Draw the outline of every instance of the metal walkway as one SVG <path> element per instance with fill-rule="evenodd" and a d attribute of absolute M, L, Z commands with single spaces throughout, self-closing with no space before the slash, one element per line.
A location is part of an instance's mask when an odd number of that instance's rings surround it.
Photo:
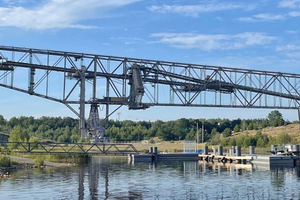
<path fill-rule="evenodd" d="M 121 143 L 57 143 L 35 142 L 0 142 L 0 151 L 15 152 L 15 153 L 38 154 L 65 154 L 82 155 L 113 154 L 117 155 L 117 154 L 121 155 L 130 154 L 137 154 L 139 153 L 135 147 L 131 144 Z"/>

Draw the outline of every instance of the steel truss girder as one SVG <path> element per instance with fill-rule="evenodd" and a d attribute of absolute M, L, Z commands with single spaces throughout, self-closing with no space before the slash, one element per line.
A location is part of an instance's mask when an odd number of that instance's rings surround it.
<path fill-rule="evenodd" d="M 2 147 L 5 151 L 12 152 L 20 153 L 37 154 L 80 154 L 86 155 L 105 154 L 123 154 L 121 155 L 130 154 L 137 154 L 139 153 L 135 147 L 131 144 L 127 143 L 56 143 L 34 142 L 0 142 L 0 150 Z"/>
<path fill-rule="evenodd" d="M 286 73 L 257 70 L 252 70 L 205 65 L 162 61 L 80 53 L 14 47 L 0 46 L 0 56 L 7 58 L 7 62 L 0 66 L 0 86 L 1 86 L 69 105 L 80 103 L 78 97 L 80 82 L 79 76 L 85 76 L 86 87 L 92 85 L 92 95 L 85 100 L 85 104 L 99 103 L 107 106 L 114 105 L 119 106 L 128 105 L 128 101 L 113 101 L 109 99 L 97 101 L 103 97 L 117 97 L 128 98 L 130 90 L 128 83 L 131 77 L 129 72 L 132 65 L 136 63 L 140 68 L 145 89 L 145 94 L 142 100 L 142 104 L 150 106 L 174 106 L 207 107 L 252 108 L 266 108 L 297 109 L 300 103 L 300 74 Z M 28 81 L 29 87 L 22 88 L 18 83 L 17 75 L 19 70 L 23 70 L 28 69 L 28 75 L 32 75 Z M 83 65 L 87 66 L 84 75 L 81 70 Z M 60 75 L 61 83 L 54 82 Z M 7 67 L 15 69 L 8 71 Z M 20 85 L 26 85 L 23 80 Z"/>

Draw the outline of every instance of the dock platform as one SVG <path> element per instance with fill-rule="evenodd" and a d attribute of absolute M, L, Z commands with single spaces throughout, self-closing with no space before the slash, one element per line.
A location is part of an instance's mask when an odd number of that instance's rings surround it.
<path fill-rule="evenodd" d="M 300 156 L 270 155 L 243 155 L 239 156 L 219 155 L 208 154 L 208 155 L 194 153 L 186 154 L 161 154 L 128 154 L 128 160 L 136 162 L 151 162 L 168 161 L 172 160 L 173 161 L 191 161 L 202 160 L 208 162 L 230 163 L 245 164 L 260 164 L 267 165 L 271 167 L 286 166 L 292 167 L 296 166 L 300 166 Z"/>
<path fill-rule="evenodd" d="M 194 160 L 199 160 L 198 153 L 181 154 L 175 153 L 177 154 L 128 154 L 128 158 L 132 161 L 145 161 L 149 162 L 154 161 L 175 160 L 183 160 L 187 161 Z"/>
<path fill-rule="evenodd" d="M 169 160 L 181 160 L 185 161 L 202 160 L 208 162 L 228 163 L 247 164 L 260 164 L 271 167 L 278 167 L 285 166 L 291 167 L 300 166 L 300 160 L 299 149 L 300 149 L 299 145 L 293 145 L 296 147 L 290 148 L 288 152 L 284 153 L 269 155 L 259 155 L 255 154 L 254 147 L 252 146 L 249 147 L 249 154 L 241 154 L 241 149 L 238 145 L 229 149 L 229 153 L 223 153 L 223 149 L 220 145 L 217 150 L 215 148 L 213 154 L 209 153 L 207 147 L 205 147 L 203 153 L 200 154 L 195 152 L 195 153 L 186 152 L 186 153 L 163 154 L 159 153 L 157 147 L 150 147 L 148 154 L 128 154 L 129 161 L 136 161 L 153 162 Z"/>

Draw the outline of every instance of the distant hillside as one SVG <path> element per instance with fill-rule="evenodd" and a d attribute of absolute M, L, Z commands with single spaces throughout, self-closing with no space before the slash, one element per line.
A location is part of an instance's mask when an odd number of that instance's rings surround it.
<path fill-rule="evenodd" d="M 262 133 L 267 135 L 270 136 L 275 136 L 281 133 L 286 133 L 292 136 L 299 137 L 300 139 L 300 133 L 299 124 L 288 124 L 290 125 L 275 127 L 267 127 L 262 129 Z M 234 135 L 245 134 L 248 132 L 250 136 L 251 135 L 255 135 L 258 131 L 259 130 L 249 130 L 249 131 L 234 133 Z"/>

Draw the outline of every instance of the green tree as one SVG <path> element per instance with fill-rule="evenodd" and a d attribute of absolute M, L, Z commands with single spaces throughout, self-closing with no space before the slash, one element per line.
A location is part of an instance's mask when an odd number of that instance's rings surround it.
<path fill-rule="evenodd" d="M 278 110 L 273 110 L 275 111 L 271 111 L 268 115 L 268 118 L 270 125 L 275 127 L 280 126 L 281 126 L 285 123 L 284 122 L 282 115 Z"/>
<path fill-rule="evenodd" d="M 237 123 L 234 128 L 234 132 L 236 133 L 240 131 L 240 127 Z"/>
<path fill-rule="evenodd" d="M 243 145 L 242 146 L 246 148 L 250 146 L 256 146 L 256 139 L 254 137 L 247 135 L 249 136 L 246 136 L 243 142 Z"/>
<path fill-rule="evenodd" d="M 212 145 L 219 145 L 221 141 L 221 134 L 219 133 L 217 133 L 211 138 L 210 143 Z"/>
<path fill-rule="evenodd" d="M 195 129 L 193 128 L 191 128 L 189 133 L 186 135 L 185 139 L 188 140 L 196 140 L 197 142 L 197 138 L 196 134 L 197 136 Z M 198 141 L 200 141 L 199 139 Z"/>
<path fill-rule="evenodd" d="M 267 146 L 269 142 L 269 138 L 266 134 L 262 134 L 262 132 L 260 131 L 258 131 L 255 136 L 254 136 L 257 142 L 256 146 L 259 147 L 265 147 Z"/>
<path fill-rule="evenodd" d="M 25 130 L 24 132 L 24 129 L 20 128 L 22 127 L 18 125 L 14 127 L 10 134 L 9 141 L 10 142 L 20 142 L 27 141 L 29 139 L 28 134 Z"/>
<path fill-rule="evenodd" d="M 236 137 L 236 146 L 243 146 L 244 141 L 246 136 L 244 135 L 240 135 Z"/>
<path fill-rule="evenodd" d="M 232 130 L 230 128 L 226 128 L 222 133 L 224 137 L 228 137 L 232 135 Z"/>
<path fill-rule="evenodd" d="M 253 130 L 254 128 L 254 124 L 251 122 L 249 123 L 247 128 L 249 129 L 247 130 Z"/>
<path fill-rule="evenodd" d="M 236 140 L 233 136 L 231 139 L 230 137 L 230 140 L 228 144 L 228 146 L 236 146 Z"/>
<path fill-rule="evenodd" d="M 213 128 L 211 132 L 211 135 L 212 137 L 219 132 L 217 130 L 216 128 Z"/>
<path fill-rule="evenodd" d="M 222 138 L 220 144 L 222 146 L 228 146 L 230 141 L 230 138 Z"/>
<path fill-rule="evenodd" d="M 265 141 L 261 138 L 258 138 L 256 146 L 259 147 L 266 147 L 267 142 L 266 144 Z"/>
<path fill-rule="evenodd" d="M 6 121 L 2 115 L 0 115 L 0 125 L 2 126 L 6 124 Z"/>

